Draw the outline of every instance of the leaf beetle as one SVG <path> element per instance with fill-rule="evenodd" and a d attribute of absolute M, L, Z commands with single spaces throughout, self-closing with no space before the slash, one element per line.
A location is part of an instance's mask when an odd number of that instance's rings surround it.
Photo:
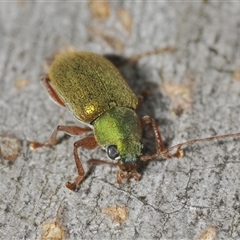
<path fill-rule="evenodd" d="M 86 124 L 86 128 L 75 126 L 69 126 L 59 125 L 53 132 L 49 140 L 45 143 L 31 142 L 30 149 L 46 146 L 51 146 L 57 143 L 57 133 L 60 131 L 70 135 L 84 135 L 84 137 L 74 143 L 74 157 L 76 165 L 78 171 L 78 175 L 72 183 L 68 182 L 66 185 L 69 189 L 74 190 L 81 184 L 85 177 L 85 173 L 78 152 L 78 148 L 94 149 L 98 146 L 106 150 L 108 157 L 116 162 L 113 163 L 95 159 L 88 160 L 89 163 L 107 163 L 118 166 L 119 170 L 117 174 L 117 181 L 120 185 L 125 177 L 128 179 L 132 177 L 138 181 L 140 178 L 137 168 L 139 161 L 147 161 L 160 156 L 165 158 L 178 157 L 183 157 L 183 152 L 182 147 L 196 142 L 207 141 L 229 137 L 238 137 L 240 133 L 217 136 L 199 139 L 194 139 L 168 148 L 164 148 L 163 142 L 156 122 L 147 115 L 140 119 L 136 113 L 136 109 L 140 100 L 132 91 L 115 66 L 108 60 L 104 57 L 90 52 L 69 52 L 62 55 L 54 60 L 50 67 L 49 74 L 42 81 L 43 85 L 48 92 L 53 101 L 62 106 L 67 108 L 78 120 Z M 149 155 L 143 155 L 142 132 L 147 124 L 151 125 L 153 129 L 156 141 L 156 153 Z M 174 149 L 176 150 L 173 154 L 169 153 Z"/>

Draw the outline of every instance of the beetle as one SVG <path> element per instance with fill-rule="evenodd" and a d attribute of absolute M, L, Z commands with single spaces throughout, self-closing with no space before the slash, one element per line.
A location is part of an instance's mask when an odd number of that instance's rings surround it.
<path fill-rule="evenodd" d="M 182 147 L 196 142 L 207 141 L 229 137 L 238 137 L 240 133 L 217 136 L 199 139 L 194 139 L 168 148 L 164 148 L 162 138 L 156 122 L 150 116 L 145 116 L 140 119 L 136 113 L 136 109 L 141 101 L 130 88 L 116 67 L 106 58 L 97 54 L 86 52 L 71 52 L 63 54 L 54 60 L 50 67 L 48 75 L 42 80 L 42 84 L 48 92 L 53 101 L 62 106 L 67 108 L 79 121 L 85 123 L 86 127 L 58 125 L 52 134 L 49 140 L 44 143 L 32 142 L 30 148 L 34 149 L 45 146 L 48 147 L 57 144 L 57 133 L 60 131 L 70 135 L 83 135 L 85 137 L 75 142 L 73 152 L 76 165 L 78 171 L 78 175 L 73 182 L 67 182 L 66 187 L 74 191 L 82 182 L 85 176 L 85 172 L 78 154 L 78 148 L 94 149 L 99 146 L 106 151 L 108 156 L 113 162 L 104 161 L 95 159 L 88 160 L 89 163 L 108 163 L 119 167 L 117 174 L 117 181 L 120 185 L 124 178 L 128 179 L 132 177 L 137 181 L 141 179 L 137 169 L 139 161 L 147 161 L 160 156 L 165 158 L 178 157 L 183 157 L 183 152 Z M 147 124 L 152 126 L 156 142 L 156 153 L 145 156 L 143 152 L 142 136 L 142 132 Z M 174 153 L 170 152 L 175 149 Z"/>

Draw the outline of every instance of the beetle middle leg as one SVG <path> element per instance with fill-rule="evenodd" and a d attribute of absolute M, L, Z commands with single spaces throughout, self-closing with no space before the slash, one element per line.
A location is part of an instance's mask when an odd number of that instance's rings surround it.
<path fill-rule="evenodd" d="M 78 175 L 75 179 L 73 183 L 69 182 L 65 186 L 71 190 L 75 191 L 76 188 L 80 185 L 83 180 L 85 176 L 85 172 L 83 168 L 82 164 L 77 151 L 79 147 L 85 148 L 89 150 L 91 150 L 97 147 L 98 145 L 98 144 L 94 136 L 89 136 L 85 138 L 78 141 L 74 143 L 74 155 L 76 166 L 78 171 Z"/>
<path fill-rule="evenodd" d="M 143 128 L 146 124 L 151 124 L 152 127 L 154 131 L 156 142 L 156 146 L 157 150 L 155 154 L 145 156 L 141 156 L 140 159 L 142 161 L 147 161 L 159 156 L 164 156 L 165 158 L 178 157 L 178 158 L 183 156 L 183 151 L 179 148 L 177 148 L 177 150 L 173 155 L 169 154 L 168 149 L 164 147 L 160 132 L 158 127 L 156 123 L 153 119 L 148 116 L 144 116 L 142 119 Z"/>
<path fill-rule="evenodd" d="M 58 125 L 56 129 L 55 129 L 50 137 L 50 139 L 44 143 L 35 142 L 31 142 L 30 145 L 30 149 L 34 150 L 35 149 L 37 148 L 46 146 L 47 147 L 55 145 L 58 142 L 57 135 L 58 132 L 61 131 L 67 134 L 72 135 L 80 135 L 86 133 L 88 133 L 92 131 L 92 129 L 88 128 L 84 128 L 77 126 L 70 126 Z"/>

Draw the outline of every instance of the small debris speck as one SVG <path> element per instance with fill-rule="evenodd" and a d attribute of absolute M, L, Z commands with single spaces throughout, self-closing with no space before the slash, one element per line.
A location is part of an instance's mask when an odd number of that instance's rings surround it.
<path fill-rule="evenodd" d="M 126 30 L 128 34 L 131 34 L 132 28 L 132 18 L 129 12 L 123 8 L 120 8 L 118 11 L 118 16 Z"/>
<path fill-rule="evenodd" d="M 211 226 L 212 227 L 209 227 L 205 229 L 204 230 L 197 239 L 198 240 L 216 240 L 216 238 L 217 232 L 215 228 Z"/>
<path fill-rule="evenodd" d="M 108 1 L 101 1 L 91 0 L 89 3 L 89 8 L 91 13 L 93 17 L 94 18 L 105 19 L 109 17 L 110 13 L 110 6 Z"/>
<path fill-rule="evenodd" d="M 111 217 L 113 221 L 121 223 L 126 221 L 128 219 L 129 215 L 129 213 L 126 207 L 122 206 L 113 206 L 109 207 L 106 207 L 101 209 L 101 212 L 106 214 Z"/>
<path fill-rule="evenodd" d="M 50 222 L 52 223 L 47 223 L 42 226 L 42 231 L 41 240 L 64 240 L 64 230 L 59 224 L 55 222 Z"/>
<path fill-rule="evenodd" d="M 4 136 L 0 136 L 0 156 L 1 156 L 6 159 L 10 161 L 14 161 L 19 155 L 21 151 L 22 145 L 21 141 L 19 139 L 12 137 Z"/>

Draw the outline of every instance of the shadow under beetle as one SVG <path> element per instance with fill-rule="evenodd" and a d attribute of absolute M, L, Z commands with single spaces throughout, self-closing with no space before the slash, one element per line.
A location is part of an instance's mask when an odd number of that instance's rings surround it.
<path fill-rule="evenodd" d="M 86 124 L 88 128 L 84 128 L 77 126 L 67 126 L 59 125 L 54 131 L 48 141 L 44 143 L 34 142 L 30 145 L 31 149 L 35 149 L 39 147 L 56 145 L 57 141 L 57 132 L 61 131 L 71 135 L 86 135 L 83 139 L 79 140 L 74 143 L 74 157 L 78 172 L 78 175 L 72 183 L 68 182 L 66 185 L 69 189 L 74 190 L 80 185 L 85 176 L 85 172 L 78 154 L 78 148 L 95 149 L 99 144 L 107 153 L 108 157 L 114 161 L 114 163 L 95 159 L 88 160 L 88 163 L 95 164 L 107 163 L 111 165 L 116 165 L 120 168 L 117 174 L 117 181 L 120 185 L 125 177 L 128 179 L 132 177 L 138 181 L 140 177 L 137 171 L 137 166 L 139 161 L 147 161 L 160 156 L 165 158 L 178 157 L 183 157 L 183 152 L 182 147 L 197 142 L 223 138 L 240 136 L 240 133 L 217 136 L 199 139 L 194 139 L 168 148 L 164 148 L 160 133 L 156 122 L 147 115 L 140 119 L 135 111 L 141 100 L 134 94 L 117 69 L 112 63 L 102 56 L 93 53 L 85 52 L 70 52 L 61 55 L 50 65 L 49 75 L 42 80 L 43 86 L 45 87 L 53 101 L 62 106 L 67 108 L 78 120 Z M 156 144 L 156 153 L 151 155 L 144 155 L 141 141 L 143 128 L 148 124 L 151 125 L 155 134 Z M 174 149 L 176 149 L 173 154 L 169 153 Z"/>

